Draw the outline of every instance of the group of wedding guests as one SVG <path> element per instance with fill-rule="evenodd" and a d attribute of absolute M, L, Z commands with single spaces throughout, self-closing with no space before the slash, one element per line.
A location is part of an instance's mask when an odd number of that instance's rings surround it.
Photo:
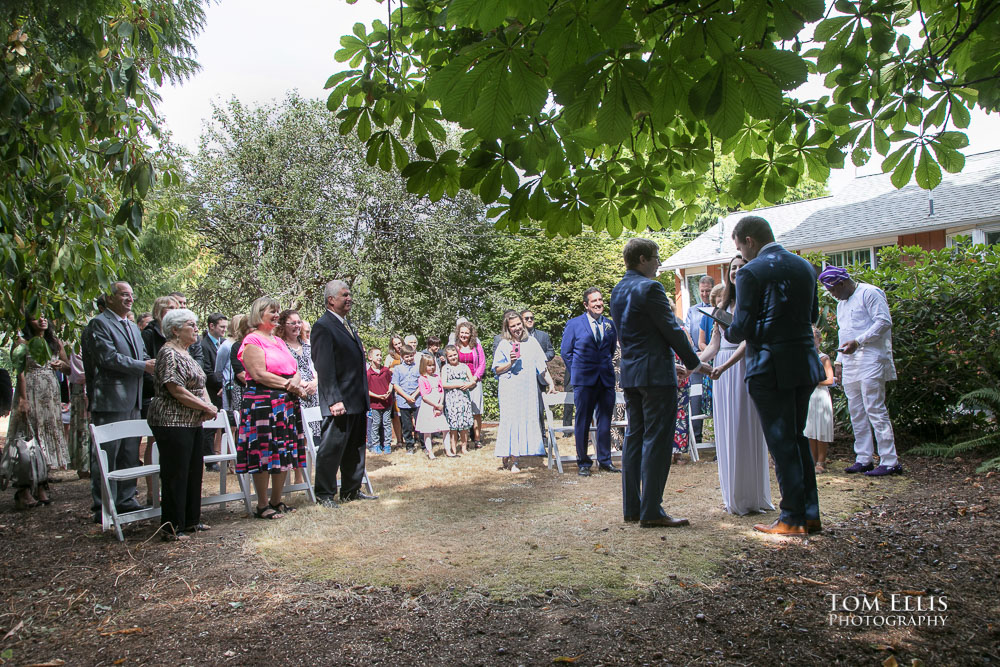
<path fill-rule="evenodd" d="M 59 340 L 45 317 L 28 317 L 12 358 L 17 380 L 8 438 L 35 437 L 50 469 L 75 468 L 83 478 L 94 465 L 87 426 L 95 386 L 115 388 L 114 396 L 134 396 L 153 433 L 140 458 L 150 462 L 154 441 L 159 451 L 164 539 L 177 540 L 209 527 L 199 520 L 205 456 L 219 451 L 218 434 L 202 426 L 223 411 L 237 430 L 235 473 L 251 475 L 258 499 L 255 517 L 275 520 L 295 510 L 282 501 L 287 474 L 301 482 L 306 457 L 305 432 L 299 408 L 319 406 L 319 380 L 310 347 L 310 326 L 298 313 L 265 296 L 254 301 L 248 313 L 228 317 L 214 312 L 202 334 L 181 293 L 156 298 L 151 313 L 133 317 L 131 286 L 117 282 L 75 348 Z M 533 314 L 505 311 L 490 363 L 473 324 L 461 317 L 443 350 L 440 337 L 428 336 L 426 349 L 418 351 L 416 336 L 391 336 L 388 349 L 368 348 L 365 382 L 369 401 L 366 441 L 369 454 L 390 454 L 393 444 L 413 455 L 420 446 L 434 460 L 434 435 L 442 436 L 445 456 L 456 457 L 482 445 L 483 381 L 487 368 L 497 376 L 500 417 L 494 452 L 505 469 L 518 473 L 520 457 L 545 455 L 542 392 L 557 390 L 547 364 L 555 354 L 547 335 L 533 328 Z M 829 387 L 842 379 L 847 391 L 856 438 L 857 463 L 847 470 L 878 476 L 900 472 L 885 404 L 884 381 L 893 379 L 890 320 L 884 293 L 869 285 L 853 282 L 845 270 L 830 266 L 819 279 L 841 303 L 837 310 L 841 337 L 837 366 L 822 352 L 819 330 L 814 328 L 815 347 L 825 375 L 811 396 L 804 436 L 808 438 L 816 474 L 825 472 L 827 444 L 833 440 L 833 413 Z M 761 420 L 745 383 L 747 342 L 731 343 L 710 316 L 676 321 L 702 364 L 694 374 L 678 373 L 673 455 L 689 451 L 689 412 L 713 416 L 721 493 L 726 512 L 742 514 L 772 511 L 767 445 Z M 575 365 L 578 418 L 586 438 L 596 409 L 599 468 L 620 473 L 600 446 L 610 421 L 599 414 L 615 381 L 593 367 L 600 384 L 590 400 L 585 366 Z M 585 294 L 582 339 L 609 358 L 616 345 L 614 324 L 603 316 L 602 295 L 593 288 Z M 733 314 L 737 307 L 736 277 L 747 261 L 734 256 L 718 287 L 705 280 L 698 286 L 702 302 Z M 15 506 L 24 509 L 52 502 L 47 481 L 16 489 Z M 139 463 L 139 443 L 122 441 L 107 451 L 110 470 Z M 123 482 L 113 495 L 119 512 L 138 509 L 134 488 Z M 130 413 L 131 405 L 100 406 L 92 417 L 96 425 Z M 69 389 L 68 429 L 63 424 L 59 379 L 65 379 Z M 592 464 L 578 436 L 581 475 Z M 872 426 L 878 438 L 880 466 L 873 466 Z M 572 360 L 574 343 L 564 333 L 564 354 Z M 40 363 L 31 353 L 44 345 L 49 357 Z M 701 396 L 690 397 L 691 382 L 702 384 Z M 99 511 L 100 490 L 94 478 L 94 510 Z M 319 421 L 307 425 L 319 440 Z"/>
<path fill-rule="evenodd" d="M 477 335 L 476 326 L 461 317 L 443 350 L 438 336 L 427 336 L 425 349 L 419 352 L 416 335 L 392 335 L 384 359 L 381 348 L 373 347 L 367 350 L 368 367 L 366 371 L 370 404 L 367 450 L 373 454 L 389 454 L 393 445 L 413 455 L 421 444 L 429 459 L 434 459 L 433 437 L 442 435 L 445 455 L 452 458 L 468 453 L 469 448 L 481 448 L 483 401 L 482 383 L 486 368 L 486 355 Z"/>

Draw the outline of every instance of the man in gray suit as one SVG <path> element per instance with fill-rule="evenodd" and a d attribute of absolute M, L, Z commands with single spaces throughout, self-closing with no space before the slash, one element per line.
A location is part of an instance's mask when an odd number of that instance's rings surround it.
<path fill-rule="evenodd" d="M 133 303 L 132 287 L 126 282 L 115 282 L 107 299 L 105 310 L 89 322 L 84 332 L 83 347 L 87 365 L 93 369 L 92 392 L 89 398 L 92 422 L 97 425 L 140 418 L 143 373 L 153 373 L 156 361 L 148 358 L 137 326 L 127 318 Z M 139 465 L 140 438 L 129 438 L 103 444 L 101 448 L 107 453 L 110 472 Z M 112 486 L 116 507 L 119 512 L 133 511 L 141 508 L 135 497 L 137 483 L 131 479 Z M 91 455 L 92 509 L 95 513 L 95 521 L 100 522 L 101 483 L 96 451 Z"/>

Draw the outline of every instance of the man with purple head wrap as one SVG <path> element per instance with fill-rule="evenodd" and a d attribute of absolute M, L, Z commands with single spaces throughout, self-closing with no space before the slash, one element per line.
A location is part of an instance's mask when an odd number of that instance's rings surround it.
<path fill-rule="evenodd" d="M 902 473 L 902 468 L 896 454 L 893 431 L 886 404 L 885 382 L 896 379 L 892 348 L 891 331 L 892 321 L 885 293 L 871 284 L 855 282 L 844 268 L 829 266 L 819 276 L 819 280 L 838 301 L 837 312 L 839 335 L 838 355 L 834 368 L 838 383 L 842 384 L 847 398 L 855 440 L 856 462 L 845 470 L 849 473 L 863 472 L 866 476 L 879 476 Z M 879 466 L 874 466 L 873 459 L 874 453 L 873 430 L 879 453 Z"/>

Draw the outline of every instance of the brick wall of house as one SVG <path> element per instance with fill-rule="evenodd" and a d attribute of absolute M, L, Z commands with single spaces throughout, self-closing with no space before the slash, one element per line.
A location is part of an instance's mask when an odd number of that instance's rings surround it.
<path fill-rule="evenodd" d="M 900 235 L 897 242 L 900 247 L 917 245 L 925 250 L 938 250 L 946 248 L 946 234 L 945 230 L 933 230 L 933 231 L 911 234 Z"/>

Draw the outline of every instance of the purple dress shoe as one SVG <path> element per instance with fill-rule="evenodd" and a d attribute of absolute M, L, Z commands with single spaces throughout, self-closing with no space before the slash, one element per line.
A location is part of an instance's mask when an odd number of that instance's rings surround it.
<path fill-rule="evenodd" d="M 861 472 L 866 474 L 874 468 L 873 463 L 864 463 L 856 462 L 845 469 L 844 473 L 857 473 Z"/>
<path fill-rule="evenodd" d="M 864 473 L 867 476 L 883 476 L 895 474 L 902 474 L 902 466 L 898 464 L 894 466 L 890 466 L 880 465 Z"/>

